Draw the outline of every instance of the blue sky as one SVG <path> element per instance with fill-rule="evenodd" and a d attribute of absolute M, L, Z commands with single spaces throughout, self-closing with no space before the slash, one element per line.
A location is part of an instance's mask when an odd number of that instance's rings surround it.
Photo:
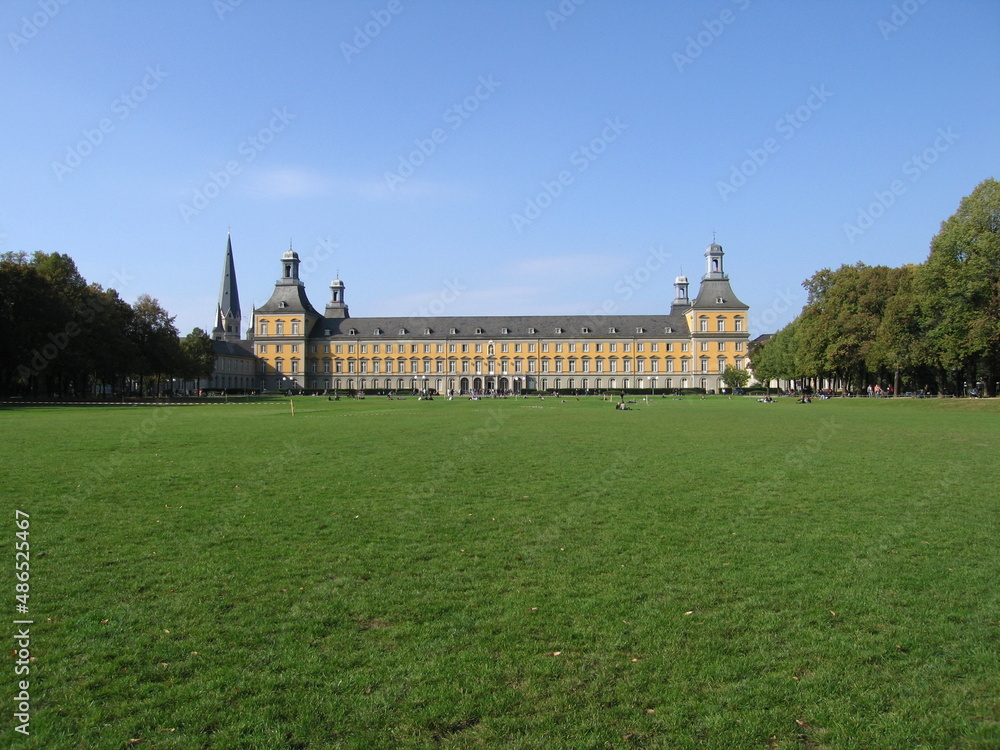
<path fill-rule="evenodd" d="M 805 302 L 801 282 L 820 268 L 855 262 L 894 265 L 925 260 L 931 236 L 979 182 L 1000 172 L 1000 4 L 992 0 L 626 2 L 603 0 L 283 2 L 224 0 L 141 1 L 9 0 L 0 10 L 0 96 L 5 113 L 0 155 L 0 251 L 68 252 L 89 280 L 117 288 L 127 301 L 148 292 L 176 316 L 181 333 L 212 324 L 227 234 L 231 229 L 244 316 L 268 298 L 290 241 L 300 255 L 310 300 L 321 310 L 339 273 L 353 316 L 591 313 L 608 304 L 622 314 L 661 313 L 668 309 L 677 273 L 699 278 L 713 233 L 724 248 L 734 290 L 751 308 L 751 332 L 770 332 L 791 320 Z"/>

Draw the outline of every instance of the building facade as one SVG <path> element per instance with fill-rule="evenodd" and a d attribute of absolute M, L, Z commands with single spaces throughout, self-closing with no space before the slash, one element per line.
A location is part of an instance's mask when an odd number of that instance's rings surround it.
<path fill-rule="evenodd" d="M 400 317 L 350 317 L 341 279 L 331 282 L 329 299 L 322 313 L 311 305 L 299 275 L 299 256 L 291 249 L 281 256 L 281 273 L 269 301 L 254 310 L 247 339 L 238 343 L 255 357 L 255 390 L 354 391 L 522 392 L 688 389 L 722 390 L 725 367 L 746 368 L 749 308 L 735 296 L 723 267 L 723 248 L 714 242 L 705 251 L 706 267 L 696 297 L 690 298 L 688 278 L 679 275 L 674 282 L 674 298 L 666 314 L 623 315 Z M 217 328 L 225 338 L 233 308 L 217 315 Z"/>

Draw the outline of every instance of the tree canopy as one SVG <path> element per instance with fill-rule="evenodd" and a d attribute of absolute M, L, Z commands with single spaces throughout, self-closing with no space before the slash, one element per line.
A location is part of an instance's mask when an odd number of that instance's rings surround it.
<path fill-rule="evenodd" d="M 983 383 L 992 393 L 1000 369 L 1000 184 L 989 178 L 962 200 L 956 213 L 944 221 L 931 243 L 929 256 L 923 264 L 895 268 L 858 264 L 819 271 L 804 282 L 808 301 L 795 321 L 773 337 L 755 346 L 750 353 L 753 370 L 758 380 L 788 379 L 814 385 L 824 379 L 836 382 L 840 387 L 858 389 L 877 382 L 900 390 L 903 386 L 961 393 L 971 384 Z"/>

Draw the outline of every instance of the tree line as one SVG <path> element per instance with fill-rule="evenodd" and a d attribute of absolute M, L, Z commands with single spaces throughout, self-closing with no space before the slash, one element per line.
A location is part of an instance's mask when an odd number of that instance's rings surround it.
<path fill-rule="evenodd" d="M 975 389 L 995 395 L 1000 374 L 1000 183 L 988 178 L 962 200 L 956 213 L 942 223 L 940 231 L 932 240 L 926 262 L 895 268 L 858 263 L 819 271 L 803 283 L 808 299 L 799 317 L 768 340 L 750 345 L 750 358 L 755 377 L 763 383 L 776 379 L 795 381 L 802 388 L 818 388 L 825 381 L 837 390 L 859 391 L 877 383 L 896 392 L 921 391 L 962 395 Z"/>
<path fill-rule="evenodd" d="M 29 257 L 25 252 L 0 254 L 0 396 L 82 397 L 97 393 L 150 395 L 160 393 L 170 378 L 193 379 L 208 377 L 214 368 L 213 344 L 209 335 L 197 327 L 182 340 L 170 314 L 152 297 L 143 294 L 131 305 L 120 298 L 116 290 L 86 281 L 69 255 L 37 252 Z"/>

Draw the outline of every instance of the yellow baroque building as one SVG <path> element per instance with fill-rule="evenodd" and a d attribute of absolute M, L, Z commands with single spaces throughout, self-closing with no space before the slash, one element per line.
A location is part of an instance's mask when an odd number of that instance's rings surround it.
<path fill-rule="evenodd" d="M 238 341 L 239 309 L 222 310 L 222 298 L 237 299 L 235 287 L 227 292 L 225 277 L 214 335 L 218 340 L 239 343 L 256 358 L 255 390 L 349 391 L 526 392 L 647 391 L 686 389 L 722 390 L 725 367 L 747 368 L 748 307 L 735 296 L 723 268 L 723 248 L 714 242 L 705 251 L 706 267 L 696 297 L 690 298 L 686 276 L 675 278 L 674 297 L 667 314 L 629 315 L 378 317 L 351 318 L 345 298 L 345 284 L 338 278 L 330 284 L 330 298 L 322 314 L 311 305 L 299 275 L 299 256 L 291 249 L 281 256 L 281 275 L 268 302 L 254 310 L 246 341 Z M 231 245 L 227 250 L 227 268 L 231 266 Z"/>

